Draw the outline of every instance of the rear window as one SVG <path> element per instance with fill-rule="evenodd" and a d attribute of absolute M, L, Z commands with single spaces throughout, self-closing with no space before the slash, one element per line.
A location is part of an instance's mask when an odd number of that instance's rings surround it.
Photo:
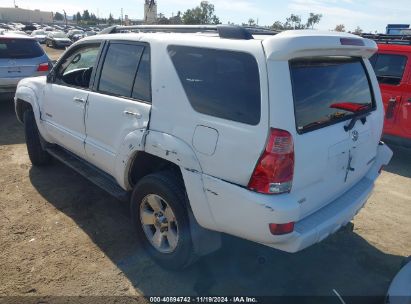
<path fill-rule="evenodd" d="M 168 51 L 179 77 L 189 101 L 193 108 L 198 112 L 208 115 L 252 125 L 257 125 L 260 120 L 261 105 L 259 71 L 257 63 L 254 57 L 248 53 L 212 49 L 181 46 L 169 46 Z"/>
<path fill-rule="evenodd" d="M 40 57 L 44 55 L 44 51 L 40 46 L 37 41 L 29 39 L 20 39 L 4 38 L 0 40 L 0 58 L 7 58 L 20 59 Z"/>
<path fill-rule="evenodd" d="M 401 82 L 407 62 L 407 57 L 402 55 L 384 54 L 380 54 L 376 53 L 370 60 L 376 74 L 379 83 L 393 85 L 399 85 Z"/>
<path fill-rule="evenodd" d="M 368 111 L 374 108 L 373 96 L 370 86 L 370 82 L 361 58 L 345 57 L 318 57 L 314 58 L 306 58 L 290 61 L 290 67 L 293 89 L 296 123 L 298 133 L 305 133 L 335 123 L 348 119 L 358 113 Z"/>

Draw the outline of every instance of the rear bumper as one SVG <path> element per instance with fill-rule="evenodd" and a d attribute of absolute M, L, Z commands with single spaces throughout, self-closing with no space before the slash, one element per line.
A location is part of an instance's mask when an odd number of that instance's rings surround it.
<path fill-rule="evenodd" d="M 0 93 L 4 94 L 5 93 L 13 93 L 17 90 L 16 89 L 18 82 L 23 78 L 0 78 Z"/>
<path fill-rule="evenodd" d="M 289 201 L 276 202 L 275 196 L 262 195 L 214 178 L 204 177 L 204 183 L 207 196 L 213 216 L 219 231 L 234 235 L 288 252 L 296 252 L 302 250 L 311 245 L 321 241 L 349 222 L 365 204 L 373 189 L 375 180 L 379 175 L 379 170 L 382 165 L 388 164 L 392 156 L 392 151 L 385 145 L 379 145 L 376 160 L 366 175 L 350 189 L 339 197 L 314 213 L 300 220 L 300 204 L 291 195 Z M 269 223 L 280 223 L 296 222 L 294 231 L 288 235 L 274 236 L 269 231 Z"/>
<path fill-rule="evenodd" d="M 21 80 L 25 78 L 31 77 L 44 76 L 48 74 L 48 72 L 36 72 L 32 74 L 34 75 L 30 75 L 23 77 L 4 78 L 0 78 L 0 94 L 6 94 L 13 93 L 13 95 L 16 91 L 17 86 L 20 81 Z"/>

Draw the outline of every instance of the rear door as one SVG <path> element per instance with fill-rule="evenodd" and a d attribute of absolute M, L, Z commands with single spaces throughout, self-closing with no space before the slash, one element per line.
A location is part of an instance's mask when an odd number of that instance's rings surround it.
<path fill-rule="evenodd" d="M 294 103 L 294 113 L 297 133 L 294 139 L 295 149 L 295 167 L 292 192 L 299 196 L 301 203 L 301 211 L 304 216 L 316 210 L 348 190 L 364 176 L 371 166 L 376 155 L 379 138 L 380 116 L 375 112 L 377 108 L 369 76 L 362 58 L 339 56 L 299 58 L 289 62 Z M 364 117 L 357 121 L 355 117 Z"/>
<path fill-rule="evenodd" d="M 403 108 L 405 98 L 404 93 L 407 91 L 408 83 L 407 84 L 409 69 L 406 68 L 409 61 L 409 56 L 405 53 L 399 52 L 381 51 L 370 59 L 380 85 L 385 111 L 385 115 L 384 132 L 391 134 L 401 134 L 402 132 L 404 122 L 401 121 L 404 114 L 407 114 L 408 107 Z"/>
<path fill-rule="evenodd" d="M 86 121 L 86 154 L 89 161 L 101 169 L 111 174 L 114 170 L 115 161 L 122 143 L 127 134 L 137 130 L 142 131 L 147 129 L 151 105 L 151 90 L 150 49 L 148 44 L 133 42 L 119 41 L 109 43 L 106 49 L 103 63 L 100 67 L 93 90 L 88 97 Z"/>
<path fill-rule="evenodd" d="M 407 78 L 408 78 L 406 82 L 404 93 L 401 104 L 401 115 L 400 119 L 401 127 L 406 137 L 411 138 L 411 57 L 409 54 L 408 56 L 408 65 L 407 70 L 408 68 Z"/>

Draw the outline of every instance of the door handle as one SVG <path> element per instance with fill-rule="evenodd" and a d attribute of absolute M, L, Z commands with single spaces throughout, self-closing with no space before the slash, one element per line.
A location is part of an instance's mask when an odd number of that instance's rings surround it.
<path fill-rule="evenodd" d="M 132 116 L 137 118 L 138 119 L 139 119 L 143 116 L 139 113 L 137 112 L 127 111 L 122 112 L 127 116 Z"/>
<path fill-rule="evenodd" d="M 394 114 L 394 109 L 396 105 L 397 99 L 393 97 L 389 99 L 388 102 L 386 113 L 385 119 L 389 119 L 393 118 Z"/>
<path fill-rule="evenodd" d="M 74 97 L 73 100 L 74 102 L 84 104 L 86 101 L 84 98 L 76 97 Z"/>

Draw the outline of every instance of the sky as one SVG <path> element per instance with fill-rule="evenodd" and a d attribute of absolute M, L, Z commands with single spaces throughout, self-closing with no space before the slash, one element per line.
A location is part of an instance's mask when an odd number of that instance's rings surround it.
<path fill-rule="evenodd" d="M 411 0 L 280 0 L 208 0 L 215 6 L 216 14 L 222 23 L 232 22 L 239 24 L 246 22 L 251 18 L 258 21 L 259 25 L 271 25 L 278 20 L 283 22 L 291 14 L 299 15 L 305 22 L 310 12 L 323 14 L 323 19 L 315 28 L 325 30 L 334 29 L 337 24 L 344 24 L 347 30 L 353 30 L 359 25 L 365 32 L 384 32 L 386 24 L 393 23 L 411 23 Z M 24 0 L 15 0 L 17 5 L 22 8 L 36 9 L 62 12 L 64 8 L 69 15 L 86 9 L 101 17 L 108 17 L 110 11 L 114 17 L 120 17 L 121 9 L 132 19 L 142 19 L 144 0 Z M 162 13 L 168 17 L 176 13 L 199 5 L 201 0 L 157 0 L 158 6 L 158 13 Z M 0 0 L 0 7 L 13 7 L 13 0 Z"/>

